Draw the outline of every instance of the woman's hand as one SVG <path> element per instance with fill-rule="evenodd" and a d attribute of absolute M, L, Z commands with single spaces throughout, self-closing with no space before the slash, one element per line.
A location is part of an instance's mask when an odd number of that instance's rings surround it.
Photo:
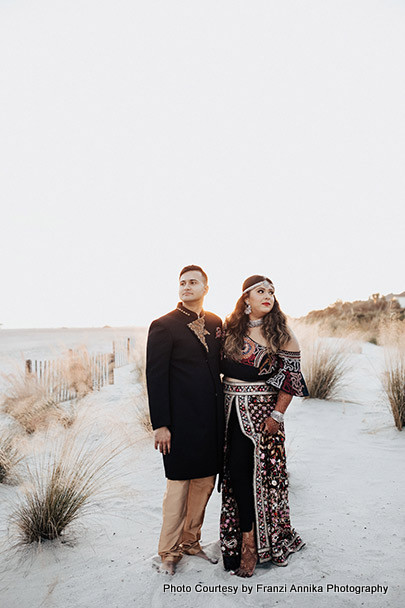
<path fill-rule="evenodd" d="M 261 432 L 265 432 L 271 435 L 276 434 L 280 428 L 280 424 L 273 419 L 273 418 L 269 416 L 262 424 L 260 428 Z"/>

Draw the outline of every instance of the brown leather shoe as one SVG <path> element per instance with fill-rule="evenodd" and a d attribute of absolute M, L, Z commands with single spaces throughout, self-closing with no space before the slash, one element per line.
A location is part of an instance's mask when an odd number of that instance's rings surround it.
<path fill-rule="evenodd" d="M 240 566 L 234 573 L 236 575 L 242 577 L 250 577 L 253 575 L 257 562 L 258 555 L 257 554 L 256 543 L 255 539 L 254 528 L 249 532 L 243 532 L 242 537 L 241 559 Z"/>

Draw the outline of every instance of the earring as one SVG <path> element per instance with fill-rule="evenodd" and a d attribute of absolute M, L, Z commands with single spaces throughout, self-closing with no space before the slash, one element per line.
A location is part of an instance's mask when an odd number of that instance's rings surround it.
<path fill-rule="evenodd" d="M 246 303 L 245 309 L 244 312 L 246 315 L 249 315 L 252 311 L 251 307 L 249 303 Z"/>

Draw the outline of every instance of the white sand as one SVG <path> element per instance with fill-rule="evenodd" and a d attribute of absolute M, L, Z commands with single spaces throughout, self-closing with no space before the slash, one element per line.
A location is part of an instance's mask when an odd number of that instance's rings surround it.
<path fill-rule="evenodd" d="M 341 402 L 303 401 L 295 397 L 288 410 L 286 425 L 292 523 L 307 544 L 301 552 L 291 557 L 287 569 L 269 565 L 260 566 L 251 579 L 237 579 L 224 571 L 221 563 L 212 565 L 194 557 L 184 557 L 174 577 L 161 576 L 153 567 L 161 521 L 161 504 L 165 483 L 160 455 L 154 451 L 150 439 L 140 437 L 132 406 L 136 391 L 129 365 L 116 371 L 116 384 L 84 398 L 81 418 L 98 422 L 89 441 L 103 441 L 105 434 L 113 432 L 117 437 L 132 437 L 137 440 L 119 459 L 120 476 L 112 483 L 112 497 L 98 500 L 97 510 L 73 526 L 71 533 L 75 540 L 72 544 L 45 543 L 38 551 L 29 550 L 17 554 L 10 548 L 16 538 L 8 522 L 12 501 L 18 499 L 20 488 L 0 485 L 0 519 L 0 608 L 111 608 L 175 606 L 181 607 L 220 606 L 346 607 L 368 606 L 400 608 L 404 605 L 403 573 L 405 560 L 403 507 L 405 495 L 403 479 L 405 434 L 396 430 L 377 377 L 382 361 L 382 349 L 365 343 L 361 353 L 351 355 L 352 370 Z M 207 508 L 202 540 L 208 551 L 219 556 L 218 527 L 220 496 L 215 491 Z M 327 591 L 327 584 L 343 586 L 388 586 L 388 592 Z M 291 590 L 291 585 L 319 585 L 324 591 L 300 592 Z M 287 592 L 276 592 L 258 590 L 257 585 L 286 585 Z M 164 583 L 179 586 L 179 591 L 164 591 Z M 221 586 L 236 586 L 236 593 L 217 589 Z M 199 590 L 198 585 L 212 586 L 212 592 Z M 243 591 L 242 585 L 254 587 L 252 592 Z"/>

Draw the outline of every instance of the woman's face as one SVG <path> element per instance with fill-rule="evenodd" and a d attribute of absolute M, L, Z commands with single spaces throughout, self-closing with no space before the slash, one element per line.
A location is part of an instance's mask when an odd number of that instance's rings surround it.
<path fill-rule="evenodd" d="M 271 284 L 269 287 L 259 286 L 250 291 L 246 297 L 244 302 L 250 304 L 252 311 L 249 316 L 252 320 L 261 318 L 270 312 L 273 308 L 275 299 L 274 292 L 274 288 Z"/>

